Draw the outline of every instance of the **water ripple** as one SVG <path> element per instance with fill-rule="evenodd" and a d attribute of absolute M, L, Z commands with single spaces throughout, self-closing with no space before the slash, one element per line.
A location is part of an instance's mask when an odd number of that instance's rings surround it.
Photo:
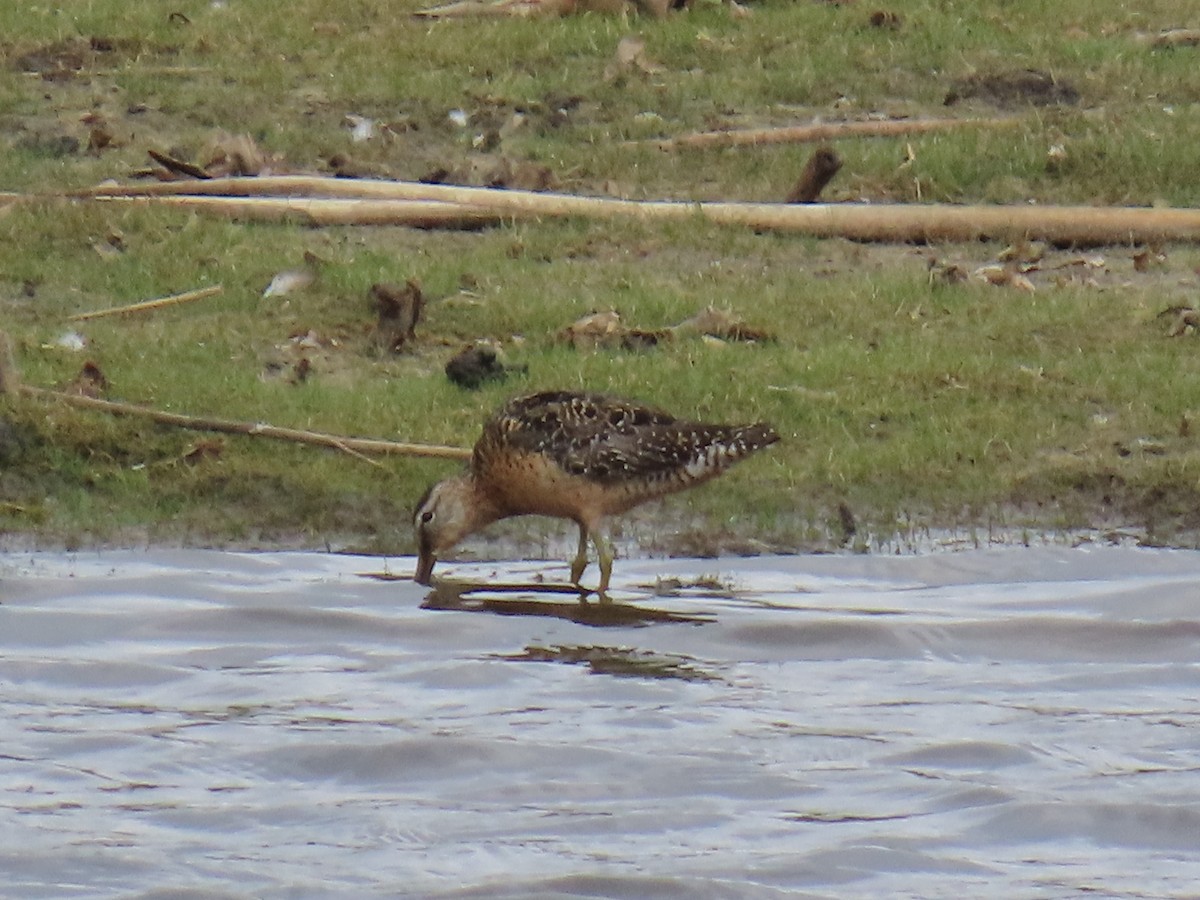
<path fill-rule="evenodd" d="M 1200 832 L 1200 553 L 1113 548 L 1044 548 L 910 556 L 622 561 L 612 604 L 588 603 L 531 582 L 538 564 L 446 566 L 460 581 L 432 591 L 372 574 L 411 571 L 411 562 L 299 553 L 243 554 L 179 551 L 0 555 L 0 821 L 5 891 L 14 896 L 166 900 L 319 897 L 941 897 L 1186 896 L 1200 883 L 1194 836 Z"/>

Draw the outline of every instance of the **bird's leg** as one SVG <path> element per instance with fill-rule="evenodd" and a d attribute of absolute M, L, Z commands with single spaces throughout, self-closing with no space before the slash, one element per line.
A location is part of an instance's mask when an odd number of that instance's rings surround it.
<path fill-rule="evenodd" d="M 579 529 L 579 539 L 577 553 L 571 563 L 570 574 L 572 584 L 579 586 L 582 575 L 588 563 L 587 554 L 588 530 L 585 525 L 580 524 Z"/>
<path fill-rule="evenodd" d="M 600 600 L 608 601 L 607 593 L 613 565 L 614 553 L 610 539 L 605 531 L 598 529 L 593 534 L 592 539 L 597 551 L 600 574 L 600 580 L 597 592 Z"/>

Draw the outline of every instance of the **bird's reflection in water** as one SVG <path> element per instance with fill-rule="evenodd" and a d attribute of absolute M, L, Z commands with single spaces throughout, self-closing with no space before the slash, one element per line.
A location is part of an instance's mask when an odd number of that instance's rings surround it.
<path fill-rule="evenodd" d="M 668 623 L 707 624 L 715 620 L 712 614 L 690 615 L 623 602 L 588 600 L 588 594 L 573 586 L 546 584 L 496 584 L 481 582 L 438 581 L 422 603 L 422 609 L 493 613 L 497 615 L 555 617 L 594 627 L 624 627 Z M 546 595 L 568 595 L 570 599 L 560 600 L 546 599 Z M 496 594 L 514 594 L 511 598 Z"/>

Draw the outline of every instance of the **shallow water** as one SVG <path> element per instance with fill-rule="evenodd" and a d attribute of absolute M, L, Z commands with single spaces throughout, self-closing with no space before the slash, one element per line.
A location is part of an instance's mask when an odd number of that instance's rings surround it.
<path fill-rule="evenodd" d="M 903 557 L 803 557 L 686 561 L 619 561 L 612 609 L 551 592 L 434 593 L 410 583 L 365 577 L 386 568 L 381 559 L 313 554 L 175 551 L 0 555 L 0 895 L 18 897 L 260 898 L 337 897 L 1183 897 L 1200 888 L 1200 553 L 1115 548 L 982 550 Z M 566 576 L 561 565 L 442 566 L 444 576 L 511 583 Z M 396 574 L 411 573 L 412 560 L 393 560 Z"/>

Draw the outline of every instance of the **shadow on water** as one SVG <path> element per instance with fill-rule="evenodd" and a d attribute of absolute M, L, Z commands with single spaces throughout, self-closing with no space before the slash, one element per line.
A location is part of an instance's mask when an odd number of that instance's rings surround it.
<path fill-rule="evenodd" d="M 475 582 L 437 582 L 421 605 L 422 609 L 447 611 L 480 612 L 509 616 L 537 616 L 559 618 L 584 625 L 598 627 L 627 627 L 666 623 L 707 624 L 715 620 L 711 614 L 691 615 L 622 602 L 589 600 L 587 593 L 567 585 L 523 584 L 499 585 Z M 541 595 L 567 594 L 575 598 L 570 601 L 543 599 Z M 513 598 L 498 597 L 494 594 L 520 594 Z"/>

